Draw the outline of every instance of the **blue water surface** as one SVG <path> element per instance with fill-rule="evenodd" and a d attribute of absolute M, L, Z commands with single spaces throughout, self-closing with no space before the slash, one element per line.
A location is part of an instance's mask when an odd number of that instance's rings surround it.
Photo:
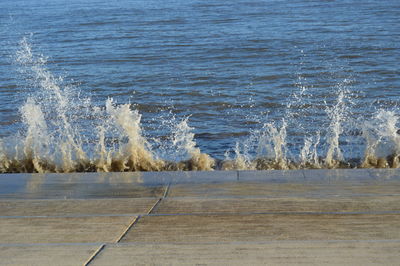
<path fill-rule="evenodd" d="M 344 88 L 348 96 L 347 121 L 366 119 L 379 108 L 397 110 L 400 99 L 400 0 L 314 0 L 231 0 L 148 0 L 144 1 L 132 0 L 105 1 L 93 0 L 80 1 L 76 0 L 1 0 L 0 5 L 0 138 L 16 134 L 22 127 L 19 108 L 35 88 L 19 69 L 14 59 L 19 43 L 23 37 L 28 38 L 34 52 L 47 57 L 46 67 L 55 77 L 64 77 L 63 86 L 73 85 L 96 106 L 103 106 L 110 96 L 118 103 L 132 103 L 143 116 L 142 123 L 145 134 L 151 138 L 167 135 L 167 130 L 160 126 L 160 117 L 170 112 L 180 119 L 190 115 L 189 122 L 194 131 L 197 144 L 202 151 L 221 158 L 225 152 L 267 122 L 282 123 L 283 117 L 288 122 L 289 146 L 302 142 L 302 136 L 324 129 L 330 122 L 325 108 L 334 105 L 339 91 Z"/>

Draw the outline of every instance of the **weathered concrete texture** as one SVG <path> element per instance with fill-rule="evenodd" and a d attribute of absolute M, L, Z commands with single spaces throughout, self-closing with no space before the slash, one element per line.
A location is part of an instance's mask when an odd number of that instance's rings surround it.
<path fill-rule="evenodd" d="M 103 198 L 129 198 L 152 197 L 160 197 L 165 189 L 160 186 L 149 186 L 149 187 L 132 184 L 81 184 L 77 183 L 65 184 L 61 183 L 59 184 L 46 184 L 33 188 L 24 188 L 19 191 L 15 191 L 11 193 L 4 194 L 0 194 L 0 198 L 9 199 L 74 199 Z"/>
<path fill-rule="evenodd" d="M 352 197 L 384 195 L 400 195 L 400 182 L 385 184 L 350 184 L 344 182 L 340 184 L 296 183 L 274 183 L 251 181 L 246 182 L 241 181 L 216 184 L 181 184 L 172 186 L 168 194 L 171 197 L 198 197 L 207 198 L 236 197 L 240 198 L 247 197 L 298 197 L 311 197 L 316 198 L 337 197 Z"/>
<path fill-rule="evenodd" d="M 125 237 L 122 242 L 188 242 L 193 243 L 216 242 L 249 241 L 292 240 L 356 240 L 395 239 L 400 239 L 400 214 L 383 214 L 379 215 L 361 214 L 352 215 L 312 214 L 287 214 L 281 215 L 270 214 L 264 215 L 254 214 L 252 215 L 186 215 L 152 216 L 142 217 L 132 230 Z"/>
<path fill-rule="evenodd" d="M 315 212 L 373 212 L 400 211 L 400 196 L 385 196 L 371 197 L 335 198 L 290 198 L 286 197 L 282 198 L 199 198 L 167 198 L 162 201 L 154 213 L 165 214 L 221 214 L 225 213 L 238 214 L 243 214 L 271 212 L 281 213 L 294 212 L 306 212 L 310 213 Z"/>
<path fill-rule="evenodd" d="M 400 170 L 346 169 L 340 170 L 173 172 L 144 173 L 30 174 L 0 175 L 0 265 L 81 265 L 93 258 L 90 265 L 206 264 L 255 265 L 276 264 L 331 265 L 396 265 L 400 260 Z"/>
<path fill-rule="evenodd" d="M 341 184 L 345 183 L 364 184 L 368 184 L 377 183 L 381 184 L 395 182 L 400 182 L 400 173 L 399 169 L 312 169 L 310 170 L 274 170 L 252 171 L 238 171 L 237 177 L 239 181 L 257 181 L 273 183 L 302 183 L 325 184 L 332 184 L 336 183 Z"/>
<path fill-rule="evenodd" d="M 56 246 L 0 246 L 0 265 L 7 266 L 19 266 L 23 265 L 36 266 L 50 265 L 65 266 L 69 266 L 84 265 L 88 257 L 90 257 L 98 247 L 94 245 L 76 245 L 72 246 L 62 245 Z"/>
<path fill-rule="evenodd" d="M 221 243 L 211 244 L 146 244 L 124 245 L 113 245 L 105 248 L 103 252 L 97 257 L 93 264 L 97 266 L 120 265 L 398 265 L 399 261 L 400 245 L 398 242 L 331 242 L 324 241 L 312 242 L 307 241 L 297 242 L 276 241 L 268 243 L 233 243 L 225 244 Z"/>
<path fill-rule="evenodd" d="M 400 173 L 399 169 L 369 169 L 369 172 L 372 178 L 373 177 L 375 180 L 379 180 L 380 182 L 384 181 L 388 181 L 389 182 L 395 180 L 399 180 L 400 178 Z"/>
<path fill-rule="evenodd" d="M 370 173 L 370 169 L 333 169 L 329 170 L 325 169 L 315 169 L 311 170 L 303 170 L 304 176 L 306 181 L 314 183 L 337 183 L 335 182 L 343 183 L 356 182 L 357 184 L 373 182 L 374 181 L 379 180 L 379 178 L 374 178 Z"/>
<path fill-rule="evenodd" d="M 99 216 L 95 217 L 87 217 L 39 218 L 0 218 L 0 239 L 1 243 L 85 243 L 113 242 L 121 235 L 135 217 L 125 216 L 114 217 L 112 216 Z"/>
<path fill-rule="evenodd" d="M 102 215 L 113 214 L 142 214 L 147 213 L 157 200 L 154 198 L 116 198 L 112 199 L 73 199 L 61 200 L 57 199 L 47 200 L 0 200 L 0 216 L 49 216 L 94 215 L 98 214 Z"/>
<path fill-rule="evenodd" d="M 153 176 L 149 174 L 135 173 L 73 173 L 69 174 L 16 174 L 0 175 L 0 198 L 7 199 L 56 199 L 79 198 L 130 198 L 153 197 L 159 197 L 163 194 L 165 185 L 161 178 L 158 180 L 157 176 Z M 149 180 L 145 181 L 144 176 Z"/>
<path fill-rule="evenodd" d="M 255 181 L 270 182 L 268 183 L 274 182 L 283 183 L 304 182 L 305 178 L 304 171 L 302 170 L 264 170 L 258 171 L 245 170 L 241 171 L 238 171 L 238 181 Z"/>

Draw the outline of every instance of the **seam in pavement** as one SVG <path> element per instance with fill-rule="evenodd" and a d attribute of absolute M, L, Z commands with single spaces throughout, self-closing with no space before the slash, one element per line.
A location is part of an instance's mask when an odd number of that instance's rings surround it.
<path fill-rule="evenodd" d="M 121 235 L 116 239 L 114 243 L 119 243 L 125 236 L 134 225 L 140 220 L 141 216 L 140 214 L 139 216 L 135 217 Z M 85 266 L 89 265 L 89 264 L 95 260 L 95 259 L 101 252 L 105 247 L 107 245 L 103 244 L 92 254 L 92 255 L 84 265 Z M 158 199 L 157 201 L 150 209 L 147 213 L 147 215 L 151 213 L 155 207 L 159 204 L 165 195 L 169 187 L 169 184 L 166 189 L 163 197 Z"/>
<path fill-rule="evenodd" d="M 101 251 L 105 248 L 105 244 L 102 244 L 92 255 L 83 265 L 86 266 L 90 264 Z"/>
<path fill-rule="evenodd" d="M 37 247 L 46 246 L 44 247 L 51 246 L 93 246 L 104 245 L 109 244 L 106 242 L 56 242 L 54 243 L 0 243 L 0 247 Z"/>
<path fill-rule="evenodd" d="M 142 216 L 143 215 L 140 215 L 134 218 L 134 219 L 129 225 L 126 229 L 115 242 L 115 243 L 119 243 L 125 236 L 134 225 L 139 221 Z M 150 208 L 146 215 L 149 215 L 153 210 L 159 203 L 162 199 L 163 198 L 159 198 L 155 204 Z"/>
<path fill-rule="evenodd" d="M 119 243 L 124 236 L 125 236 L 132 226 L 138 222 L 141 217 L 140 215 L 136 217 L 135 217 L 128 226 L 125 230 L 115 241 L 115 243 Z"/>
<path fill-rule="evenodd" d="M 292 244 L 301 243 L 400 243 L 400 239 L 370 239 L 362 240 L 356 239 L 342 240 L 338 239 L 322 240 L 317 240 L 310 239 L 306 240 L 277 240 L 255 241 L 226 241 L 228 242 L 221 241 L 216 241 L 194 242 L 140 242 L 142 241 L 134 242 L 112 243 L 106 244 L 111 247 L 126 246 L 149 245 L 216 245 L 214 244 L 223 245 L 230 245 L 253 244 L 279 244 L 294 243 Z"/>
<path fill-rule="evenodd" d="M 140 215 L 136 217 L 135 218 L 129 225 L 119 238 L 115 241 L 115 243 L 119 243 L 125 236 L 132 227 L 139 221 L 142 216 L 143 215 Z M 149 210 L 146 214 L 146 215 L 150 215 L 153 211 L 158 205 L 166 196 L 168 192 L 170 185 L 171 184 L 168 184 L 163 195 L 163 197 L 159 198 L 156 202 Z"/>
<path fill-rule="evenodd" d="M 121 214 L 85 214 L 65 215 L 49 215 L 41 216 L 35 215 L 15 216 L 0 216 L 0 219 L 12 219 L 41 218 L 47 219 L 58 218 L 81 218 L 100 217 L 129 217 L 143 215 L 145 214 L 141 213 L 123 213 Z"/>
<path fill-rule="evenodd" d="M 159 198 L 155 204 L 151 207 L 147 213 L 147 215 L 152 213 L 153 211 L 158 205 L 162 200 L 162 198 Z"/>
<path fill-rule="evenodd" d="M 171 184 L 169 183 L 166 188 L 163 195 L 163 198 L 166 198 L 168 195 L 170 187 Z"/>
<path fill-rule="evenodd" d="M 360 197 L 379 197 L 383 196 L 392 197 L 396 197 L 400 196 L 400 193 L 383 194 L 369 193 L 361 193 L 333 195 L 328 195 L 320 193 L 320 194 L 315 193 L 313 194 L 309 194 L 305 195 L 299 194 L 285 195 L 287 194 L 281 195 L 255 195 L 249 196 L 245 195 L 222 195 L 214 196 L 210 195 L 204 196 L 173 196 L 168 198 L 177 199 L 219 199 L 223 200 L 234 199 L 267 199 L 265 200 L 287 198 L 291 199 L 295 198 L 316 199 L 337 199 L 339 195 L 339 197 L 348 199 Z"/>
<path fill-rule="evenodd" d="M 148 215 L 154 212 L 163 199 L 165 199 L 168 195 L 169 190 L 170 186 L 170 185 L 169 183 L 166 187 L 162 197 L 157 200 L 157 201 L 147 213 L 146 215 Z"/>
<path fill-rule="evenodd" d="M 80 215 L 53 216 L 0 216 L 0 219 L 39 219 L 41 218 L 45 219 L 50 218 L 79 218 L 102 217 L 134 217 L 157 216 L 169 216 L 190 215 L 194 215 L 196 216 L 203 215 L 254 215 L 262 214 L 269 215 L 267 214 L 288 215 L 308 214 L 313 215 L 334 214 L 343 215 L 366 214 L 376 215 L 383 214 L 400 214 L 400 210 L 376 211 L 311 211 L 265 211 L 243 212 L 220 212 L 216 211 L 210 212 L 194 212 L 186 213 L 188 212 L 165 213 L 154 213 L 154 208 L 152 208 L 151 213 L 137 213 L 115 214 L 102 214 Z M 161 201 L 160 199 L 156 202 L 158 203 Z"/>
<path fill-rule="evenodd" d="M 265 212 L 201 212 L 193 213 L 195 212 L 189 213 L 150 213 L 142 216 L 145 216 L 192 216 L 238 216 L 261 215 L 284 215 L 288 216 L 293 215 L 348 215 L 382 215 L 389 214 L 396 215 L 400 214 L 400 211 L 362 211 L 356 212 L 358 211 L 348 212 L 325 212 L 311 211 L 307 212 L 307 211 L 302 212 L 290 211 L 281 211 L 283 212 L 275 211 L 267 211 Z"/>
<path fill-rule="evenodd" d="M 106 246 L 106 244 L 102 244 L 92 255 L 85 263 L 84 266 L 86 266 L 92 263 L 95 259 L 102 251 Z M 139 217 L 135 217 L 132 221 L 124 231 L 114 242 L 114 243 L 118 243 L 127 233 L 132 226 L 139 220 L 141 216 L 137 216 Z"/>
<path fill-rule="evenodd" d="M 0 243 L 0 247 L 42 247 L 65 246 L 88 246 L 101 245 L 98 249 L 102 246 L 106 247 L 124 246 L 147 245 L 190 245 L 200 245 L 223 244 L 229 245 L 252 244 L 263 244 L 286 243 L 400 243 L 400 239 L 367 239 L 363 240 L 357 239 L 342 240 L 338 239 L 322 240 L 276 240 L 254 241 L 236 241 L 220 242 L 216 241 L 202 242 L 147 242 L 139 241 L 127 242 L 115 243 L 111 242 L 97 243 L 86 242 L 62 243 L 22 243 L 10 244 Z M 87 262 L 90 260 L 88 258 Z"/>
<path fill-rule="evenodd" d="M 115 242 L 115 243 L 119 243 L 125 236 L 134 225 L 139 221 L 142 216 L 140 215 L 135 218 L 123 233 Z M 162 197 L 158 199 L 156 203 L 150 208 L 146 215 L 150 215 L 153 211 L 164 198 L 166 198 L 170 187 L 170 182 L 166 187 L 164 193 Z"/>

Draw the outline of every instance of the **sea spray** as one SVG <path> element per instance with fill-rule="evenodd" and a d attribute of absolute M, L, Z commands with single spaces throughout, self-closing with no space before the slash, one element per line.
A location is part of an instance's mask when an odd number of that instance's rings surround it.
<path fill-rule="evenodd" d="M 96 170 L 99 172 L 108 172 L 112 171 L 112 151 L 111 149 L 107 149 L 105 141 L 105 128 L 101 126 L 98 126 L 97 129 L 98 134 L 98 138 L 99 140 L 95 150 L 98 157 L 95 164 L 96 164 Z"/>
<path fill-rule="evenodd" d="M 305 137 L 304 141 L 304 145 L 301 150 L 300 153 L 300 168 L 321 168 L 321 166 L 318 154 L 318 146 L 320 142 L 320 133 L 318 130 L 315 137 Z"/>
<path fill-rule="evenodd" d="M 329 124 L 325 130 L 324 140 L 325 140 L 326 151 L 325 155 L 322 154 L 323 150 L 318 147 L 321 145 L 321 135 L 320 130 L 313 132 L 304 131 L 304 118 L 302 114 L 307 112 L 312 105 L 307 105 L 305 101 L 304 97 L 309 97 L 308 92 L 308 88 L 304 85 L 298 85 L 298 91 L 293 93 L 289 99 L 284 112 L 284 116 L 279 123 L 273 122 L 264 123 L 260 130 L 254 130 L 246 140 L 240 143 L 238 141 L 234 150 L 234 158 L 230 159 L 227 155 L 223 165 L 225 169 L 287 169 L 310 168 L 319 168 L 324 167 L 329 168 L 348 167 L 342 152 L 340 145 L 340 137 L 344 130 L 344 121 L 349 118 L 347 103 L 350 102 L 349 96 L 349 92 L 346 87 L 350 81 L 345 79 L 334 88 L 338 90 L 334 103 L 330 106 L 325 103 Z M 295 149 L 291 150 L 287 146 L 294 143 L 288 143 L 288 130 L 295 132 L 302 132 L 306 133 L 303 137 L 303 144 L 298 150 L 298 154 L 294 153 Z"/>
<path fill-rule="evenodd" d="M 263 132 L 260 136 L 256 159 L 257 169 L 288 169 L 288 160 L 286 156 L 287 148 L 286 138 L 287 136 L 287 123 L 285 119 L 282 119 L 282 122 L 280 128 L 273 123 L 268 123 L 264 124 L 262 131 Z"/>
<path fill-rule="evenodd" d="M 191 131 L 194 130 L 188 124 L 189 116 L 177 124 L 175 129 L 173 133 L 172 142 L 173 146 L 176 147 L 177 151 L 178 158 L 182 159 L 182 163 L 178 164 L 177 169 L 182 170 L 212 170 L 215 165 L 215 161 L 207 154 L 201 153 L 200 148 L 196 147 L 196 143 L 194 139 L 195 134 Z"/>
<path fill-rule="evenodd" d="M 49 146 L 51 139 L 48 133 L 47 126 L 43 113 L 39 105 L 36 104 L 32 98 L 28 98 L 27 102 L 22 106 L 21 110 L 21 114 L 24 122 L 27 126 L 27 130 L 26 135 L 23 146 L 24 148 L 24 160 L 26 160 L 26 165 L 30 165 L 27 170 L 29 172 L 37 171 L 35 172 L 43 173 L 47 171 L 46 164 L 49 165 L 51 161 Z"/>
<path fill-rule="evenodd" d="M 345 116 L 345 89 L 341 89 L 338 94 L 337 103 L 332 107 L 327 107 L 326 111 L 328 115 L 330 123 L 328 128 L 327 137 L 326 144 L 327 142 L 328 147 L 325 159 L 325 163 L 326 167 L 330 168 L 334 168 L 338 166 L 344 159 L 342 152 L 339 145 L 339 140 L 340 136 L 343 132 L 343 126 L 342 124 L 344 120 Z"/>
<path fill-rule="evenodd" d="M 20 109 L 23 124 L 25 129 L 21 135 L 14 138 L 15 143 L 7 146 L 1 145 L 0 153 L 0 172 L 55 172 L 98 171 L 102 172 L 117 171 L 149 171 L 172 170 L 212 170 L 216 162 L 209 155 L 201 153 L 194 140 L 192 128 L 188 126 L 188 117 L 175 125 L 170 139 L 177 150 L 183 151 L 188 155 L 180 163 L 161 159 L 152 150 L 150 144 L 142 134 L 141 121 L 141 114 L 129 104 L 114 105 L 112 98 L 107 100 L 104 107 L 92 107 L 89 98 L 79 98 L 79 92 L 70 86 L 62 86 L 62 78 L 55 78 L 51 72 L 46 68 L 46 58 L 40 55 L 35 56 L 27 39 L 23 38 L 20 44 L 20 48 L 16 53 L 16 61 L 21 66 L 20 71 L 35 89 L 30 94 L 26 102 Z M 90 131 L 90 127 L 95 130 L 98 139 L 96 147 L 90 152 L 88 146 L 82 145 L 91 141 L 83 132 Z M 85 120 L 89 115 L 93 123 L 86 123 L 84 128 L 78 120 Z M 113 139 L 113 144 L 109 145 L 105 139 Z M 165 143 L 160 144 L 165 147 Z"/>
<path fill-rule="evenodd" d="M 51 138 L 43 139 L 43 134 L 38 136 L 42 142 L 40 145 L 47 145 L 51 143 L 52 157 L 48 164 L 54 164 L 55 168 L 54 171 L 61 172 L 65 172 L 76 171 L 77 168 L 84 167 L 89 162 L 86 154 L 82 147 L 81 137 L 76 128 L 72 125 L 74 112 L 79 107 L 72 104 L 81 104 L 83 103 L 71 97 L 72 89 L 67 86 L 63 88 L 61 87 L 62 79 L 54 77 L 50 71 L 45 67 L 46 59 L 43 55 L 35 56 L 26 38 L 23 38 L 20 44 L 20 48 L 16 53 L 16 60 L 21 66 L 20 71 L 24 73 L 36 89 L 31 95 L 27 102 L 26 107 L 21 109 L 25 124 L 28 124 L 28 131 L 35 129 L 40 130 L 39 124 L 47 128 L 52 131 Z M 43 155 L 37 154 L 38 150 L 35 150 L 36 154 L 30 154 L 35 161 Z M 34 114 L 38 114 L 39 110 L 41 115 L 31 117 L 30 111 Z M 42 171 L 45 169 L 35 169 L 35 171 Z M 36 108 L 32 103 L 36 101 Z M 26 156 L 25 160 L 32 160 Z M 28 141 L 30 136 L 28 135 Z"/>
<path fill-rule="evenodd" d="M 282 125 L 279 127 L 273 123 L 265 123 L 261 130 L 257 130 L 253 131 L 249 138 L 241 143 L 237 142 L 234 151 L 234 159 L 229 159 L 229 153 L 226 153 L 225 161 L 222 165 L 222 168 L 226 170 L 231 169 L 247 170 L 266 169 L 289 169 L 288 161 L 286 157 L 286 134 L 287 134 L 286 130 L 287 124 L 284 118 L 282 121 Z M 257 152 L 253 156 L 251 152 L 255 150 Z"/>
<path fill-rule="evenodd" d="M 351 104 L 352 99 L 348 86 L 350 81 L 346 78 L 328 90 L 330 96 L 333 90 L 335 99 L 323 102 L 324 95 L 315 95 L 310 91 L 313 87 L 306 84 L 305 78 L 300 77 L 295 89 L 281 113 L 266 117 L 267 110 L 251 114 L 254 127 L 246 138 L 238 140 L 233 148 L 227 151 L 224 160 L 218 161 L 200 150 L 196 142 L 195 128 L 189 126 L 190 115 L 180 119 L 171 111 L 165 118 L 161 114 L 152 118 L 161 126 L 162 136 L 147 136 L 142 123 L 142 116 L 133 104 L 117 104 L 110 98 L 104 103 L 93 107 L 90 97 L 83 97 L 78 89 L 65 83 L 62 78 L 54 76 L 46 67 L 47 59 L 43 56 L 34 54 L 28 41 L 25 37 L 21 42 L 15 60 L 20 66 L 21 72 L 29 82 L 27 98 L 19 109 L 23 128 L 14 135 L 0 139 L 0 172 L 71 172 L 94 171 L 100 172 L 123 171 L 197 170 L 230 169 L 242 170 L 357 167 L 399 167 L 400 143 L 400 136 L 398 132 L 398 115 L 395 110 L 390 111 L 383 109 L 367 119 L 354 119 Z M 347 147 L 353 143 L 345 143 L 348 132 L 362 132 L 352 135 L 352 140 L 365 144 L 364 155 L 359 157 L 357 162 L 351 162 Z M 250 98 L 252 109 L 255 103 Z"/>
<path fill-rule="evenodd" d="M 237 142 L 234 150 L 234 159 L 229 158 L 229 153 L 226 153 L 225 159 L 224 168 L 229 169 L 290 169 L 299 167 L 299 160 L 294 159 L 287 145 L 287 130 L 290 122 L 296 125 L 290 129 L 298 130 L 304 129 L 302 121 L 297 120 L 299 108 L 306 110 L 305 97 L 308 96 L 308 87 L 305 83 L 306 79 L 298 73 L 297 78 L 296 88 L 289 98 L 286 104 L 283 112 L 283 116 L 278 123 L 271 121 L 262 123 L 257 119 L 259 123 L 263 125 L 261 129 L 252 130 L 249 137 L 245 140 L 241 142 Z M 304 162 L 303 166 L 310 164 Z M 308 157 L 303 159 L 308 159 Z"/>
<path fill-rule="evenodd" d="M 364 158 L 361 167 L 396 168 L 400 167 L 399 159 L 400 151 L 400 138 L 398 126 L 398 117 L 395 112 L 380 109 L 370 121 L 366 121 L 363 126 L 362 133 L 366 143 Z"/>
<path fill-rule="evenodd" d="M 137 110 L 131 110 L 130 104 L 124 104 L 119 106 L 115 106 L 112 101 L 112 99 L 108 99 L 106 103 L 106 110 L 112 120 L 120 129 L 120 139 L 127 138 L 127 143 L 121 143 L 114 159 L 112 169 L 118 171 L 154 171 L 161 170 L 164 166 L 162 161 L 154 160 L 153 156 L 149 148 L 149 145 L 147 141 L 142 135 L 140 124 L 141 116 Z"/>
<path fill-rule="evenodd" d="M 231 151 L 232 150 L 227 150 L 225 153 L 225 158 L 222 162 L 221 165 L 221 169 L 224 170 L 254 170 L 255 166 L 252 160 L 252 157 L 248 154 L 247 150 L 249 141 L 248 140 L 242 143 L 236 142 L 235 147 L 233 150 L 234 156 L 232 159 L 230 155 Z"/>
<path fill-rule="evenodd" d="M 7 171 L 8 167 L 9 169 L 8 159 L 6 155 L 6 152 L 4 146 L 3 139 L 0 139 L 0 173 L 8 172 Z"/>

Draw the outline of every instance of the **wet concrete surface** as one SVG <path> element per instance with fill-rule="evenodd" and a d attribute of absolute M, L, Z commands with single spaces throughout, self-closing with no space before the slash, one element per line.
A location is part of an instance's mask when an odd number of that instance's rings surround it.
<path fill-rule="evenodd" d="M 309 265 L 332 264 L 395 265 L 400 259 L 400 171 L 389 169 L 345 169 L 341 170 L 251 171 L 109 173 L 33 174 L 0 174 L 0 265 L 79 265 L 208 264 L 212 265 L 231 264 L 250 264 L 254 265 L 277 264 L 305 264 Z"/>

